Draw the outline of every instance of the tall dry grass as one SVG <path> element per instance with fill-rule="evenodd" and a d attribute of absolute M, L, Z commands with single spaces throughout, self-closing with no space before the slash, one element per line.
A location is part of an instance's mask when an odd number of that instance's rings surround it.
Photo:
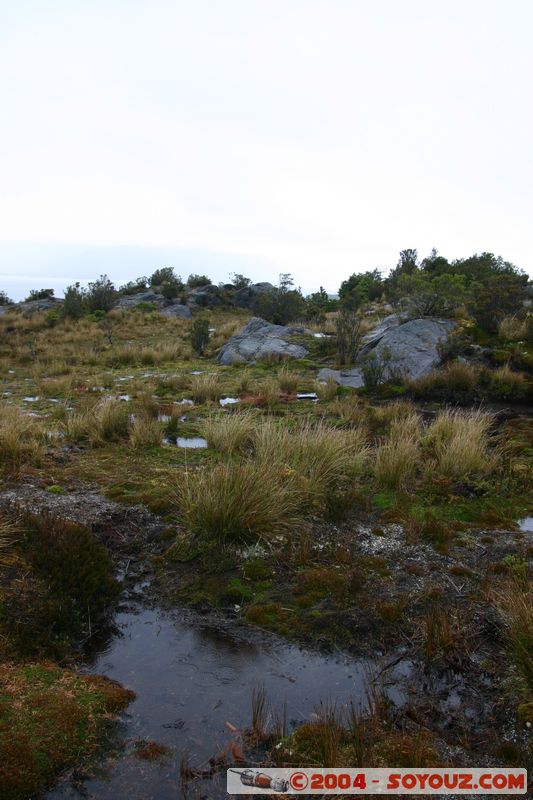
<path fill-rule="evenodd" d="M 507 648 L 524 689 L 529 698 L 533 698 L 533 590 L 531 583 L 514 579 L 496 593 L 495 601 L 503 626 Z"/>
<path fill-rule="evenodd" d="M 285 365 L 278 371 L 277 380 L 280 391 L 288 394 L 292 394 L 296 392 L 298 385 L 299 378 L 298 374 L 287 365 Z"/>
<path fill-rule="evenodd" d="M 201 404 L 207 401 L 216 401 L 222 396 L 222 392 L 218 375 L 206 374 L 191 376 L 190 385 L 190 390 L 194 401 Z"/>
<path fill-rule="evenodd" d="M 150 415 L 141 415 L 136 416 L 132 425 L 129 438 L 131 446 L 135 449 L 143 447 L 157 446 L 162 444 L 162 432 L 161 427 L 156 418 Z"/>
<path fill-rule="evenodd" d="M 0 405 L 0 470 L 5 476 L 18 477 L 23 467 L 38 464 L 44 454 L 46 437 L 41 420 L 23 413 L 19 408 L 5 403 Z"/>
<path fill-rule="evenodd" d="M 257 418 L 251 413 L 227 413 L 222 416 L 210 416 L 201 421 L 199 428 L 201 434 L 207 441 L 210 447 L 221 452 L 232 454 L 250 447 L 254 440 L 257 423 Z"/>
<path fill-rule="evenodd" d="M 246 541 L 262 538 L 269 540 L 277 535 L 291 531 L 298 525 L 300 518 L 296 495 L 289 480 L 282 481 L 276 468 L 271 465 L 249 461 L 241 464 L 225 463 L 185 475 L 177 488 L 177 505 L 192 534 L 216 538 L 221 541 Z"/>
<path fill-rule="evenodd" d="M 289 470 L 295 477 L 305 501 L 322 502 L 327 494 L 338 489 L 361 473 L 368 457 L 365 431 L 361 428 L 343 430 L 332 428 L 323 423 L 314 424 L 306 423 L 293 431 L 271 419 L 263 422 L 257 427 L 254 446 L 255 456 L 259 463 L 277 465 L 278 471 Z"/>
<path fill-rule="evenodd" d="M 375 451 L 374 472 L 375 479 L 379 487 L 386 490 L 395 490 L 405 488 L 414 477 L 418 467 L 420 446 L 421 422 L 419 415 L 411 411 L 403 416 L 403 412 L 391 421 L 389 436 L 380 443 Z"/>
<path fill-rule="evenodd" d="M 473 411 L 446 410 L 439 412 L 435 420 L 428 428 L 424 438 L 424 444 L 429 447 L 434 457 L 434 466 L 441 475 L 455 479 L 465 479 L 476 474 L 484 474 L 494 466 L 497 455 L 496 450 L 489 451 L 488 443 L 488 435 L 494 420 L 493 414 L 477 410 Z"/>

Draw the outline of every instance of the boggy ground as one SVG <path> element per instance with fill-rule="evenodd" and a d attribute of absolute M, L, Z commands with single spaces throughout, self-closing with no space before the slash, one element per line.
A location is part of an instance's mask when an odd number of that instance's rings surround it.
<path fill-rule="evenodd" d="M 75 665 L 75 652 L 111 612 L 119 591 L 112 572 L 153 575 L 152 592 L 169 606 L 185 602 L 235 625 L 254 625 L 327 649 L 405 659 L 411 662 L 409 703 L 394 713 L 377 699 L 367 717 L 347 720 L 331 713 L 273 746 L 268 759 L 290 761 L 289 752 L 324 763 L 413 764 L 421 763 L 531 764 L 530 726 L 533 721 L 533 609 L 531 587 L 532 533 L 519 531 L 516 521 L 532 510 L 533 421 L 526 410 L 506 405 L 506 412 L 446 409 L 444 392 L 452 379 L 450 367 L 429 386 L 386 386 L 375 396 L 315 383 L 316 369 L 332 356 L 330 339 L 309 341 L 310 359 L 289 366 L 276 363 L 227 368 L 193 357 L 187 341 L 189 323 L 131 311 L 113 316 L 111 329 L 89 320 L 47 328 L 44 318 L 3 317 L 1 376 L 4 401 L 0 423 L 2 466 L 1 632 L 5 709 L 26 696 L 20 670 L 46 670 L 50 659 L 62 667 Z M 82 754 L 74 737 L 58 759 L 50 757 L 30 788 L 8 786 L 13 798 L 22 797 Z M 208 356 L 247 318 L 219 311 L 211 315 L 215 333 Z M 76 708 L 84 731 L 101 705 L 87 704 L 82 686 Z M 455 379 L 463 403 L 467 402 L 464 365 L 457 362 Z M 179 448 L 175 440 L 204 436 L 206 449 Z M 26 753 L 40 753 L 40 740 L 25 734 Z M 427 403 L 435 386 L 432 406 L 394 398 L 407 393 Z M 241 402 L 221 407 L 221 397 L 234 397 Z M 296 395 L 316 391 L 317 402 Z M 334 730 L 338 747 L 327 750 Z"/>

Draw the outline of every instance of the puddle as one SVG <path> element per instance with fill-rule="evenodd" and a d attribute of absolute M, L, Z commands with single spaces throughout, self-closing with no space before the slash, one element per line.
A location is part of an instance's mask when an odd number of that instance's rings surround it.
<path fill-rule="evenodd" d="M 39 396 L 27 396 L 22 398 L 24 402 L 36 402 L 40 400 Z"/>
<path fill-rule="evenodd" d="M 197 375 L 205 374 L 204 371 L 196 370 L 195 371 L 191 371 L 190 374 L 194 376 L 194 375 L 198 376 Z"/>
<path fill-rule="evenodd" d="M 325 656 L 300 649 L 277 638 L 254 632 L 250 636 L 210 627 L 186 610 L 176 619 L 160 610 L 139 609 L 118 614 L 115 621 L 122 635 L 107 643 L 84 670 L 104 674 L 134 690 L 138 696 L 122 716 L 117 737 L 128 753 L 112 758 L 84 783 L 82 796 L 97 800 L 149 800 L 174 800 L 185 797 L 180 778 L 180 759 L 187 753 L 192 764 L 199 765 L 222 750 L 231 741 L 226 720 L 238 728 L 250 725 L 252 691 L 263 685 L 275 711 L 281 711 L 285 702 L 289 727 L 305 721 L 321 701 L 333 701 L 339 707 L 351 700 L 364 706 L 371 662 Z M 163 764 L 140 761 L 131 755 L 132 743 L 139 740 L 157 741 L 173 749 Z M 193 786 L 193 797 L 225 798 L 225 774 L 223 770 L 213 781 L 197 786 L 203 790 L 197 795 Z M 72 785 L 65 783 L 46 793 L 45 800 L 63 800 L 81 797 Z M 401 703 L 405 700 L 401 687 L 387 689 L 392 702 Z M 401 676 L 390 669 L 387 680 L 401 681 Z"/>
<path fill-rule="evenodd" d="M 240 398 L 227 397 L 226 398 L 222 398 L 219 400 L 219 404 L 223 407 L 230 405 L 236 404 L 240 402 Z"/>
<path fill-rule="evenodd" d="M 533 517 L 526 517 L 519 520 L 518 521 L 519 530 L 523 532 L 533 532 Z"/>
<path fill-rule="evenodd" d="M 118 395 L 118 399 L 125 402 L 129 401 L 131 399 L 129 394 L 120 394 L 122 395 Z"/>
<path fill-rule="evenodd" d="M 309 393 L 298 393 L 297 395 L 297 399 L 300 400 L 307 400 L 305 399 L 314 400 L 318 400 L 318 396 L 316 393 L 312 392 L 307 392 Z"/>
<path fill-rule="evenodd" d="M 208 443 L 207 440 L 201 437 L 178 437 L 167 435 L 164 439 L 164 443 L 176 445 L 178 447 L 186 449 L 204 449 L 208 447 Z"/>

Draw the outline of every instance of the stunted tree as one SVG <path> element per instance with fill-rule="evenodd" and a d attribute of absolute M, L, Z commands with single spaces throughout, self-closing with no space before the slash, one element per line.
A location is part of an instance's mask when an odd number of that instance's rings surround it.
<path fill-rule="evenodd" d="M 155 286 L 160 286 L 167 281 L 171 283 L 176 282 L 177 278 L 172 267 L 163 267 L 155 270 L 152 274 L 150 278 L 150 285 Z M 177 279 L 181 282 L 181 278 Z"/>
<path fill-rule="evenodd" d="M 267 320 L 276 324 L 284 325 L 291 321 L 297 320 L 303 316 L 305 312 L 305 302 L 300 289 L 294 289 L 294 282 L 290 273 L 282 273 L 279 277 L 279 285 L 271 290 L 262 294 L 258 301 L 257 310 L 260 315 Z"/>
<path fill-rule="evenodd" d="M 26 299 L 26 302 L 45 299 L 49 299 L 54 297 L 54 288 L 48 289 L 31 289 Z"/>
<path fill-rule="evenodd" d="M 209 320 L 204 317 L 197 317 L 192 324 L 190 336 L 192 348 L 199 356 L 203 356 L 208 345 L 210 336 L 209 329 Z"/>
<path fill-rule="evenodd" d="M 100 311 L 106 312 L 112 309 L 116 302 L 117 294 L 115 287 L 111 280 L 104 274 L 98 279 L 89 283 L 86 296 L 88 308 L 91 312 Z"/>
<path fill-rule="evenodd" d="M 248 287 L 252 283 L 251 279 L 250 279 L 239 273 L 230 273 L 230 278 L 233 285 L 237 290 Z"/>
<path fill-rule="evenodd" d="M 64 293 L 64 301 L 61 312 L 64 317 L 75 319 L 81 318 L 84 314 L 86 310 L 86 292 L 80 287 L 80 283 L 76 281 L 76 283 L 67 287 Z"/>
<path fill-rule="evenodd" d="M 340 365 L 347 366 L 355 364 L 360 351 L 362 338 L 361 327 L 361 317 L 357 312 L 349 308 L 343 308 L 340 312 L 336 320 L 336 324 L 338 355 Z"/>

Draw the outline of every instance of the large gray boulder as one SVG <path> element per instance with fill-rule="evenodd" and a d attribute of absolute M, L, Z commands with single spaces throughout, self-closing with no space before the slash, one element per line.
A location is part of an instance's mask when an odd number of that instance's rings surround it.
<path fill-rule="evenodd" d="M 51 298 L 45 298 L 29 301 L 21 302 L 17 304 L 17 308 L 26 314 L 32 314 L 38 312 L 53 310 L 59 310 L 62 306 L 64 301 L 59 298 L 49 297 Z"/>
<path fill-rule="evenodd" d="M 217 285 L 209 284 L 191 289 L 187 300 L 187 304 L 198 307 L 210 307 L 222 304 L 223 300 L 221 290 Z"/>
<path fill-rule="evenodd" d="M 340 385 L 352 388 L 360 388 L 364 386 L 364 381 L 362 371 L 360 368 L 356 368 L 340 371 L 327 368 L 323 368 L 319 372 L 317 377 L 318 381 L 326 383 L 330 380 L 333 380 Z"/>
<path fill-rule="evenodd" d="M 398 375 L 408 379 L 417 379 L 427 374 L 440 363 L 439 345 L 447 340 L 452 330 L 456 327 L 456 323 L 450 320 L 446 320 L 430 318 L 421 318 L 409 321 L 387 330 L 384 334 L 372 347 L 370 351 L 379 361 L 385 365 L 385 378 Z"/>
<path fill-rule="evenodd" d="M 427 374 L 440 363 L 439 345 L 445 342 L 456 325 L 454 321 L 432 318 L 422 318 L 404 321 L 401 316 L 391 315 L 383 320 L 368 334 L 363 339 L 360 360 L 373 359 L 381 365 L 383 370 L 383 381 L 392 378 L 417 379 Z M 331 378 L 341 385 L 353 388 L 358 388 L 364 385 L 363 374 L 360 367 L 344 371 L 321 369 L 317 380 L 326 381 Z"/>
<path fill-rule="evenodd" d="M 146 291 L 130 295 L 126 295 L 119 298 L 116 304 L 116 308 L 124 310 L 134 308 L 139 305 L 145 303 L 154 304 L 158 309 L 164 306 L 166 302 L 163 296 L 153 290 L 148 290 Z"/>
<path fill-rule="evenodd" d="M 304 358 L 308 353 L 305 347 L 287 341 L 291 335 L 305 333 L 305 328 L 285 326 L 272 324 L 260 318 L 253 317 L 238 334 L 230 338 L 220 351 L 217 359 L 220 364 L 231 365 L 236 363 L 253 362 L 270 357 L 299 358 Z"/>
<path fill-rule="evenodd" d="M 270 283 L 266 282 L 261 282 L 244 287 L 238 290 L 235 294 L 233 300 L 234 304 L 238 307 L 248 309 L 254 309 L 261 296 L 274 290 L 275 287 Z"/>
<path fill-rule="evenodd" d="M 177 317 L 187 319 L 191 318 L 192 314 L 191 310 L 188 306 L 180 304 L 173 304 L 168 306 L 161 310 L 161 315 L 168 317 Z"/>

